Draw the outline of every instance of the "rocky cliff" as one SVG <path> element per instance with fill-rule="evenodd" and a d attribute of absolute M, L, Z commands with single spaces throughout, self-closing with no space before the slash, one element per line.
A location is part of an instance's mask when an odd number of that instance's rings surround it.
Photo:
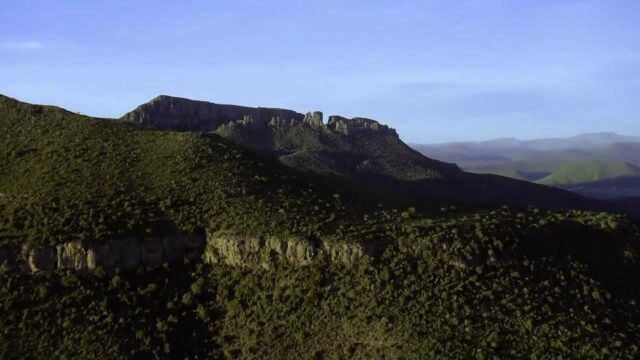
<path fill-rule="evenodd" d="M 346 135 L 356 132 L 368 130 L 396 134 L 394 130 L 371 119 L 359 118 L 349 119 L 339 116 L 330 116 L 327 124 L 323 124 L 323 113 L 318 111 L 309 112 L 304 114 L 290 110 L 275 108 L 254 107 L 220 104 L 161 95 L 125 114 L 121 119 L 146 127 L 164 130 L 187 131 L 214 131 L 222 126 L 231 124 L 242 125 L 253 128 L 285 127 L 304 124 L 317 128 L 327 129 Z"/>
<path fill-rule="evenodd" d="M 144 126 L 164 130 L 191 131 L 212 131 L 223 125 L 233 121 L 253 122 L 257 125 L 267 126 L 272 119 L 279 119 L 290 122 L 300 122 L 304 119 L 304 115 L 291 110 L 272 108 L 252 107 L 218 104 L 202 101 L 197 101 L 181 98 L 161 95 L 142 105 L 120 118 Z"/>
<path fill-rule="evenodd" d="M 329 117 L 327 125 L 328 128 L 337 132 L 347 135 L 367 131 L 373 131 L 393 134 L 397 136 L 395 129 L 390 128 L 387 126 L 379 123 L 378 121 L 370 119 L 357 117 L 350 119 L 345 118 L 341 116 L 334 116 Z"/>
<path fill-rule="evenodd" d="M 382 241 L 373 241 L 349 243 L 337 241 L 323 241 L 315 239 L 266 237 L 241 237 L 218 232 L 209 234 L 203 257 L 208 264 L 224 264 L 232 266 L 253 267 L 260 267 L 269 268 L 274 261 L 282 261 L 298 265 L 307 265 L 315 259 L 321 257 L 339 265 L 351 266 L 363 261 L 377 257 L 384 251 L 386 243 Z"/>
<path fill-rule="evenodd" d="M 91 272 L 101 269 L 106 271 L 123 270 L 132 270 L 142 267 L 156 268 L 165 263 L 173 263 L 185 261 L 194 261 L 200 258 L 204 247 L 205 237 L 201 231 L 191 233 L 177 233 L 164 236 L 139 238 L 135 236 L 124 236 L 112 239 L 106 239 L 95 244 L 84 244 L 80 242 L 69 242 L 55 246 L 49 245 L 5 245 L 0 247 L 0 266 L 7 268 L 17 268 L 34 273 L 49 272 L 57 270 L 69 270 L 83 272 Z"/>
<path fill-rule="evenodd" d="M 350 266 L 382 254 L 385 248 L 385 242 L 365 242 L 347 243 L 336 241 L 325 242 L 303 238 L 253 237 L 246 237 L 218 232 L 212 232 L 205 236 L 203 232 L 193 232 L 141 238 L 133 236 L 124 236 L 103 241 L 97 244 L 84 244 L 80 242 L 70 242 L 55 246 L 47 245 L 30 246 L 8 245 L 0 246 L 0 268 L 20 270 L 33 273 L 47 273 L 59 270 L 91 273 L 100 270 L 110 272 L 117 270 L 128 271 L 144 268 L 156 268 L 165 263 L 173 263 L 199 261 L 214 265 L 224 265 L 238 267 L 256 267 L 269 268 L 274 262 L 283 261 L 295 266 L 307 265 L 319 257 L 340 265 Z"/>

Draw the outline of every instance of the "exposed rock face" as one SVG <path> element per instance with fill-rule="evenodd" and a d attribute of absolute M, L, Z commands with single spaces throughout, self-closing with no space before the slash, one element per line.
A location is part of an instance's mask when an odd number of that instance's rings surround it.
<path fill-rule="evenodd" d="M 242 106 L 217 104 L 203 101 L 197 101 L 181 98 L 166 96 L 160 96 L 147 103 L 142 105 L 121 118 L 146 127 L 164 130 L 191 131 L 214 131 L 220 126 L 236 121 L 265 126 L 274 118 L 284 121 L 295 121 L 300 122 L 304 119 L 304 115 L 291 110 L 272 108 L 255 108 Z"/>
<path fill-rule="evenodd" d="M 127 270 L 133 270 L 144 266 L 152 268 L 159 267 L 165 262 L 170 263 L 198 260 L 201 256 L 205 239 L 203 234 L 199 232 L 185 234 L 177 233 L 162 237 L 152 237 L 141 239 L 131 236 L 126 236 L 114 239 L 108 239 L 98 244 L 85 245 L 79 242 L 70 242 L 54 247 L 47 245 L 32 248 L 24 247 L 22 253 L 30 271 L 35 273 L 50 272 L 55 270 L 94 271 L 99 268 L 108 271 L 112 271 L 116 269 Z M 8 264 L 11 259 L 8 248 L 4 247 L 0 249 L 0 266 L 3 262 Z"/>
<path fill-rule="evenodd" d="M 392 134 L 397 136 L 396 130 L 381 124 L 375 120 L 357 117 L 352 119 L 348 119 L 340 116 L 330 116 L 327 125 L 328 128 L 337 132 L 347 135 L 353 134 L 366 131 L 372 131 Z"/>
<path fill-rule="evenodd" d="M 281 260 L 296 266 L 308 265 L 319 256 L 341 265 L 350 266 L 379 255 L 385 250 L 386 243 L 382 241 L 346 243 L 335 240 L 324 242 L 302 238 L 250 237 L 235 236 L 213 231 L 206 238 L 202 232 L 185 233 L 177 233 L 161 237 L 149 237 L 140 239 L 133 236 L 124 236 L 88 245 L 77 242 L 69 242 L 55 247 L 47 245 L 35 247 L 24 246 L 22 249 L 23 269 L 33 273 L 45 273 L 61 270 L 91 273 L 99 269 L 110 272 L 116 270 L 131 271 L 141 267 L 156 268 L 165 263 L 172 263 L 203 260 L 207 263 L 243 267 L 270 267 L 273 262 Z M 7 246 L 1 246 L 0 251 L 0 266 L 4 268 L 13 267 L 20 262 L 20 256 Z"/>
<path fill-rule="evenodd" d="M 308 112 L 303 120 L 306 124 L 307 123 L 312 126 L 317 127 L 322 127 L 323 125 L 323 113 L 318 111 L 314 111 L 316 112 Z"/>
<path fill-rule="evenodd" d="M 214 131 L 223 126 L 234 124 L 239 124 L 253 128 L 261 128 L 293 126 L 297 124 L 307 124 L 312 127 L 329 129 L 345 135 L 365 131 L 376 131 L 397 135 L 394 130 L 374 120 L 363 118 L 348 119 L 340 116 L 330 116 L 326 126 L 323 122 L 323 113 L 319 111 L 309 112 L 305 115 L 291 110 L 274 108 L 250 107 L 231 105 L 226 105 L 162 95 L 124 115 L 121 119 L 147 127 L 163 130 L 192 131 Z"/>
<path fill-rule="evenodd" d="M 57 268 L 62 269 L 87 270 L 87 251 L 80 242 L 72 242 L 57 246 Z"/>
<path fill-rule="evenodd" d="M 324 256 L 333 262 L 347 266 L 355 264 L 367 258 L 372 258 L 384 251 L 385 246 L 384 242 L 374 243 L 362 243 L 322 242 L 299 238 L 292 238 L 286 239 L 271 237 L 248 237 L 236 236 L 220 233 L 213 233 L 208 236 L 207 243 L 203 257 L 205 262 L 212 264 L 223 264 L 231 266 L 254 267 L 263 267 L 268 268 L 273 261 L 283 260 L 294 265 L 307 265 L 319 256 Z"/>

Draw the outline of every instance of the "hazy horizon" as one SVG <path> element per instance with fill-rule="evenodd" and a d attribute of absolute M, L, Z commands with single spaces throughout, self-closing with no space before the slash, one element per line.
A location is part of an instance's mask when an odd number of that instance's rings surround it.
<path fill-rule="evenodd" d="M 453 6 L 446 2 L 425 1 L 373 2 L 354 4 L 332 1 L 319 4 L 291 1 L 280 2 L 276 5 L 255 1 L 171 3 L 113 1 L 109 2 L 34 1 L 27 3 L 6 2 L 0 15 L 0 93 L 32 103 L 48 103 L 93 116 L 118 117 L 158 95 L 163 94 L 219 103 L 286 108 L 301 112 L 319 110 L 325 113 L 372 118 L 396 128 L 403 139 L 411 143 L 438 143 L 456 141 L 479 141 L 509 137 L 527 139 L 574 136 L 581 133 L 614 132 L 625 135 L 640 134 L 640 121 L 636 121 L 640 103 L 640 3 L 631 1 L 466 1 Z"/>

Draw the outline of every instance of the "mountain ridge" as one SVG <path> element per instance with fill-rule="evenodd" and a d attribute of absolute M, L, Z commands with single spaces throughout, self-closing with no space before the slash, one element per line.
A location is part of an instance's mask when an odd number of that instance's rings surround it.
<path fill-rule="evenodd" d="M 422 178 L 438 178 L 455 175 L 461 172 L 456 165 L 426 158 L 402 142 L 395 130 L 372 119 L 357 117 L 350 119 L 337 115 L 330 115 L 325 125 L 322 112 L 316 111 L 304 114 L 287 109 L 225 105 L 210 102 L 167 96 L 159 96 L 124 115 L 120 119 L 145 127 L 161 130 L 194 131 L 214 132 L 251 148 L 279 158 L 285 163 L 297 167 L 307 163 L 306 170 L 351 177 L 357 174 L 373 172 L 383 175 L 397 176 L 405 180 L 416 180 Z M 395 163 L 399 158 L 402 164 Z"/>
<path fill-rule="evenodd" d="M 305 123 L 313 126 L 322 127 L 347 134 L 354 131 L 368 130 L 386 132 L 397 135 L 395 130 L 375 120 L 361 117 L 348 118 L 338 115 L 330 115 L 326 124 L 324 122 L 323 113 L 319 111 L 312 111 L 305 114 L 288 109 L 265 107 L 253 107 L 229 104 L 222 104 L 167 95 L 159 95 L 148 102 L 125 114 L 119 119 L 132 122 L 144 126 L 149 126 L 163 130 L 196 131 L 212 131 L 218 127 L 239 121 L 246 125 L 251 124 L 257 126 L 284 126 Z M 169 116 L 154 118 L 160 114 Z"/>
<path fill-rule="evenodd" d="M 164 130 L 191 131 L 210 131 L 259 152 L 278 159 L 283 163 L 299 170 L 343 177 L 361 186 L 374 188 L 394 194 L 431 201 L 437 199 L 462 203 L 523 206 L 534 205 L 552 208 L 600 208 L 601 205 L 571 193 L 535 184 L 498 177 L 465 173 L 455 164 L 426 157 L 402 141 L 395 130 L 375 120 L 357 117 L 350 119 L 335 115 L 330 116 L 327 123 L 323 123 L 323 114 L 319 111 L 303 114 L 291 110 L 219 104 L 166 96 L 160 96 L 124 115 L 121 120 L 133 122 L 140 126 Z"/>

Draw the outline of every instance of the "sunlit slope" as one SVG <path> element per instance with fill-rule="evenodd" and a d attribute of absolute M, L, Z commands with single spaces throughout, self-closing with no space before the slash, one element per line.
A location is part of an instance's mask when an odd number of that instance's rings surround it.
<path fill-rule="evenodd" d="M 620 162 L 579 162 L 562 166 L 549 175 L 537 181 L 542 184 L 553 185 L 560 185 L 575 184 L 591 182 L 622 177 L 636 176 L 640 175 L 640 168 L 628 163 Z"/>

